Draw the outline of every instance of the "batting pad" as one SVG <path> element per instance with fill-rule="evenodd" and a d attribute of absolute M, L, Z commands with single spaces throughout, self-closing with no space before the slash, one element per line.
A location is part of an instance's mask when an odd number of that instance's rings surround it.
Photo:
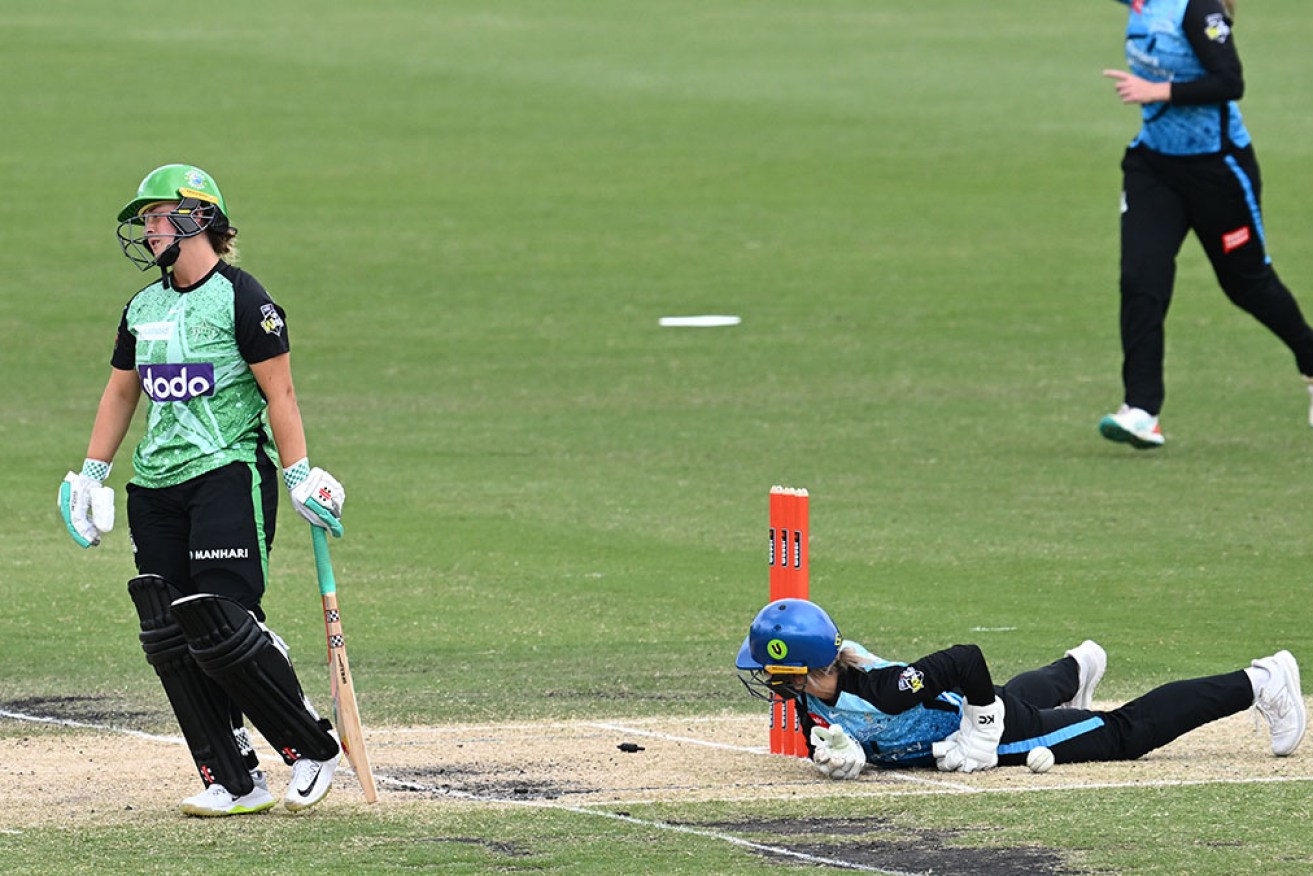
<path fill-rule="evenodd" d="M 339 754 L 338 742 L 328 733 L 329 725 L 315 714 L 304 697 L 291 664 L 272 636 L 245 608 L 230 599 L 210 594 L 200 594 L 175 600 L 170 607 L 186 638 L 189 652 L 202 671 L 222 687 L 272 746 L 279 750 L 289 764 L 302 756 L 318 761 L 334 760 Z"/>
<path fill-rule="evenodd" d="M 248 795 L 254 787 L 250 771 L 256 764 L 247 762 L 235 737 L 228 694 L 201 671 L 190 655 L 186 638 L 170 610 L 170 603 L 181 595 L 168 581 L 156 575 L 144 575 L 129 580 L 128 590 L 139 615 L 141 627 L 140 640 L 147 659 L 160 679 L 200 774 L 206 786 L 216 782 L 236 796 Z"/>

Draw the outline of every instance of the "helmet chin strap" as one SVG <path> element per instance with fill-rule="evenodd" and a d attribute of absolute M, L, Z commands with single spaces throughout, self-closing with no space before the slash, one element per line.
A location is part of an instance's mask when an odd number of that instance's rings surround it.
<path fill-rule="evenodd" d="M 171 283 L 168 268 L 175 264 L 179 257 L 180 253 L 180 242 L 175 239 L 170 245 L 156 257 L 155 264 L 160 268 L 163 287 L 169 290 Z"/>

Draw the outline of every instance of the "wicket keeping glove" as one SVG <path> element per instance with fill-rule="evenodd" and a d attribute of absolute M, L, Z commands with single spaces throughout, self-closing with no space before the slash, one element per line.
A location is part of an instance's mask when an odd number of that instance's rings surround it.
<path fill-rule="evenodd" d="M 852 779 L 859 775 L 866 762 L 866 757 L 862 746 L 845 733 L 841 726 L 835 724 L 826 729 L 815 725 L 811 730 L 810 737 L 813 747 L 813 762 L 819 772 L 832 779 Z"/>
<path fill-rule="evenodd" d="M 283 470 L 284 479 L 293 505 L 299 514 L 314 526 L 326 529 L 335 537 L 343 536 L 343 527 L 340 520 L 346 493 L 341 483 L 320 468 L 309 468 L 308 459 L 304 458 Z"/>
<path fill-rule="evenodd" d="M 991 769 L 997 765 L 998 759 L 997 749 L 1004 730 L 1004 703 L 997 697 L 989 706 L 975 706 L 968 703 L 963 705 L 959 729 L 944 740 L 933 744 L 932 749 L 938 769 L 942 771 L 959 771 L 967 773 Z"/>
<path fill-rule="evenodd" d="M 82 549 L 93 547 L 100 543 L 101 535 L 113 529 L 115 512 L 113 489 L 102 486 L 112 467 L 112 463 L 87 458 L 80 473 L 69 471 L 59 489 L 58 506 L 64 523 L 71 537 Z"/>

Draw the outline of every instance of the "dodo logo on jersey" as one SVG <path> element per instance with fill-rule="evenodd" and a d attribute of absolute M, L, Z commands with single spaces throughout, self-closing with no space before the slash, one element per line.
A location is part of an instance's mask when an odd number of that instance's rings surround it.
<path fill-rule="evenodd" d="M 183 402 L 199 397 L 213 396 L 215 390 L 213 365 L 209 363 L 166 364 L 139 365 L 138 369 L 143 390 L 147 396 L 156 402 Z"/>

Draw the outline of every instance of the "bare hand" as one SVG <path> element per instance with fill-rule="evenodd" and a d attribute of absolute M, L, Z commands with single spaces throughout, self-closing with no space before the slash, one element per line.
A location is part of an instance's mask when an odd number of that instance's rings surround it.
<path fill-rule="evenodd" d="M 1128 104 L 1145 104 L 1171 101 L 1171 84 L 1167 82 L 1151 82 L 1126 71 L 1108 69 L 1103 71 L 1104 76 L 1115 80 L 1115 88 L 1122 102 Z"/>

